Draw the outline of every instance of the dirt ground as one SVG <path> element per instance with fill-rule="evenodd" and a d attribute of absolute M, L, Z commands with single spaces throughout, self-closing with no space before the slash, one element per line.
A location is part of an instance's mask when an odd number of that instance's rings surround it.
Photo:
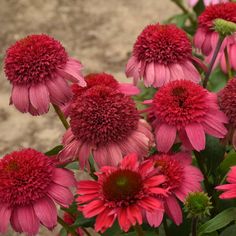
<path fill-rule="evenodd" d="M 0 0 L 0 20 L 1 24 L 0 43 L 0 61 L 1 66 L 6 48 L 17 40 L 29 34 L 36 33 L 44 33 L 49 34 L 61 41 L 71 56 L 75 57 L 81 61 L 85 67 L 84 74 L 91 72 L 105 72 L 112 73 L 117 79 L 129 81 L 124 74 L 124 68 L 136 37 L 147 24 L 163 21 L 173 14 L 179 11 L 173 3 L 169 0 L 57 0 Z M 57 118 L 52 109 L 46 115 L 39 117 L 33 117 L 27 114 L 22 114 L 9 105 L 10 86 L 1 69 L 0 88 L 0 157 L 13 150 L 23 147 L 31 147 L 39 150 L 43 152 L 59 143 L 64 130 Z"/>

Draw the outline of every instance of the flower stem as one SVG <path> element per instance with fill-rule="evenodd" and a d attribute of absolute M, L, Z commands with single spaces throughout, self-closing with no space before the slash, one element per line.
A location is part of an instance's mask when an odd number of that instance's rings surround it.
<path fill-rule="evenodd" d="M 53 105 L 54 109 L 62 123 L 66 130 L 67 129 L 70 127 L 69 124 L 66 119 L 63 113 L 59 107 L 60 106 L 58 106 L 54 104 Z"/>
<path fill-rule="evenodd" d="M 78 235 L 77 234 L 74 230 L 70 228 L 64 220 L 58 216 L 57 219 L 58 223 L 64 228 L 65 228 L 65 230 L 69 233 L 74 236 Z"/>
<path fill-rule="evenodd" d="M 212 71 L 214 65 L 219 52 L 224 39 L 225 38 L 221 36 L 220 35 L 214 52 L 213 56 L 209 65 L 208 71 L 206 72 L 205 79 L 203 82 L 203 87 L 206 88 L 207 86 L 208 81 Z"/>
<path fill-rule="evenodd" d="M 81 228 L 85 234 L 85 235 L 90 236 L 92 236 L 88 231 L 86 228 L 82 227 Z"/>
<path fill-rule="evenodd" d="M 166 217 L 164 217 L 163 220 L 163 225 L 165 233 L 166 236 L 169 236 L 168 227 Z"/>
<path fill-rule="evenodd" d="M 196 23 L 195 19 L 194 18 L 187 8 L 183 5 L 181 1 L 177 0 L 170 0 L 173 2 L 183 11 L 183 13 L 187 14 L 189 17 L 189 19 L 192 25 L 195 25 Z"/>
<path fill-rule="evenodd" d="M 226 62 L 226 66 L 229 80 L 233 78 L 232 73 L 231 67 L 230 64 L 229 56 L 227 48 L 227 46 L 224 51 L 225 58 Z"/>
<path fill-rule="evenodd" d="M 141 226 L 137 224 L 134 226 L 134 228 L 136 232 L 137 236 L 145 236 L 145 235 Z"/>
<path fill-rule="evenodd" d="M 192 227 L 191 225 L 192 229 L 192 236 L 197 236 L 197 224 L 198 220 L 197 217 L 193 217 L 192 222 Z"/>

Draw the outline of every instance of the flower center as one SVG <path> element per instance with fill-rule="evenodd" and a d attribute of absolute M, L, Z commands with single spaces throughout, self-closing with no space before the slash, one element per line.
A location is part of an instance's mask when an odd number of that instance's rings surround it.
<path fill-rule="evenodd" d="M 135 200 L 137 196 L 140 192 L 141 191 L 143 186 L 142 183 L 142 178 L 140 174 L 136 172 L 129 170 L 119 170 L 112 173 L 103 184 L 102 188 L 104 196 L 108 201 L 114 201 L 118 202 L 123 200 L 126 201 L 130 201 Z"/>
<path fill-rule="evenodd" d="M 183 80 L 178 81 L 174 81 L 170 83 L 163 87 L 155 94 L 153 102 L 153 109 L 155 113 L 159 120 L 170 125 L 174 126 L 178 128 L 182 128 L 188 124 L 194 122 L 200 122 L 205 116 L 208 110 L 208 106 L 206 103 L 206 98 L 207 94 L 205 90 L 200 86 L 189 81 Z"/>
<path fill-rule="evenodd" d="M 100 86 L 95 86 L 89 89 L 84 93 L 73 100 L 72 107 L 70 114 L 71 122 L 71 128 L 73 133 L 78 140 L 99 146 L 102 145 L 106 145 L 113 142 L 117 142 L 125 140 L 129 134 L 133 131 L 137 129 L 138 124 L 139 116 L 138 112 L 132 99 L 116 91 L 111 88 L 102 85 Z"/>
<path fill-rule="evenodd" d="M 166 65 L 174 63 L 180 63 L 190 58 L 192 50 L 190 42 L 185 32 L 174 25 L 163 25 L 158 24 L 154 25 L 150 25 L 146 27 L 143 31 L 138 37 L 136 42 L 134 46 L 133 54 L 141 61 L 150 62 L 155 62 Z"/>
<path fill-rule="evenodd" d="M 67 61 L 68 57 L 66 51 L 60 43 L 54 39 L 46 35 L 42 34 L 43 35 L 30 35 L 25 38 L 18 41 L 12 46 L 8 48 L 5 59 L 5 72 L 10 82 L 19 85 L 33 83 L 33 84 L 37 83 L 42 82 L 51 78 L 58 69 L 64 67 Z"/>
<path fill-rule="evenodd" d="M 172 158 L 166 155 L 160 155 L 162 156 L 158 156 L 156 160 L 155 158 L 155 166 L 160 172 L 160 174 L 163 174 L 166 178 L 166 182 L 163 184 L 161 185 L 165 188 L 169 188 L 174 189 L 180 187 L 183 180 L 183 168 L 179 163 L 179 162 Z"/>
<path fill-rule="evenodd" d="M 199 16 L 198 21 L 199 26 L 203 28 L 207 31 L 214 31 L 213 24 L 215 19 L 222 19 L 236 23 L 236 4 L 234 3 L 229 3 L 223 3 L 211 5 L 207 7 L 203 13 Z"/>
<path fill-rule="evenodd" d="M 0 203 L 5 203 L 9 204 L 14 207 L 27 205 L 36 200 L 44 196 L 45 196 L 45 190 L 51 182 L 53 167 L 51 161 L 47 157 L 40 153 L 34 150 L 30 149 L 26 149 L 19 152 L 14 152 L 5 156 L 0 162 Z"/>

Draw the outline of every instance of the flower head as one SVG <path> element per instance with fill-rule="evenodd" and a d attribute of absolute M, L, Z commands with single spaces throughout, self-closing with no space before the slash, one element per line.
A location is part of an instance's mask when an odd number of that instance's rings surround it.
<path fill-rule="evenodd" d="M 229 182 L 229 184 L 227 184 L 221 185 L 216 187 L 217 190 L 219 190 L 226 191 L 219 196 L 222 199 L 231 199 L 236 198 L 236 166 L 233 166 L 227 175 L 227 182 Z"/>
<path fill-rule="evenodd" d="M 12 91 L 11 101 L 20 112 L 28 112 L 33 115 L 37 115 L 45 113 L 48 111 L 50 102 L 57 105 L 62 105 L 69 101 L 72 95 L 70 88 L 66 80 L 68 80 L 79 83 L 81 86 L 85 86 L 86 84 L 81 74 L 82 65 L 77 61 L 69 57 L 64 48 L 60 42 L 45 34 L 39 35 L 30 35 L 18 41 L 13 45 L 7 49 L 4 64 L 5 62 L 5 73 L 8 79 L 13 86 Z"/>
<path fill-rule="evenodd" d="M 108 165 L 115 165 L 120 162 L 122 156 L 132 152 L 138 153 L 139 156 L 143 158 L 147 153 L 150 146 L 153 142 L 152 134 L 149 126 L 144 120 L 140 118 L 134 102 L 130 97 L 113 88 L 100 84 L 101 85 L 92 86 L 82 93 L 76 92 L 71 104 L 69 114 L 71 127 L 65 134 L 63 139 L 64 149 L 60 154 L 62 160 L 79 157 L 81 168 L 83 168 L 87 163 L 90 153 L 92 153 L 96 162 L 99 166 Z"/>
<path fill-rule="evenodd" d="M 133 77 L 136 84 L 138 79 L 142 77 L 144 78 L 144 85 L 149 86 L 160 87 L 170 81 L 181 79 L 185 79 L 197 82 L 200 80 L 200 75 L 191 62 L 192 58 L 192 49 L 190 41 L 185 32 L 174 25 L 164 25 L 157 24 L 153 25 L 148 25 L 138 37 L 136 42 L 134 45 L 132 57 L 129 60 L 126 69 L 126 73 L 128 77 Z"/>
<path fill-rule="evenodd" d="M 111 227 L 117 218 L 120 226 L 125 232 L 128 231 L 131 226 L 137 223 L 142 225 L 143 219 L 142 213 L 156 211 L 163 211 L 160 200 L 154 197 L 153 194 L 167 195 L 167 191 L 159 186 L 166 180 L 162 175 L 150 174 L 154 172 L 153 161 L 147 161 L 139 163 L 135 154 L 130 154 L 121 161 L 118 167 L 112 167 L 106 166 L 100 169 L 100 173 L 97 173 L 98 179 L 97 181 L 92 181 L 88 180 L 84 181 L 79 181 L 77 186 L 78 190 L 77 192 L 79 196 L 77 200 L 80 209 L 86 218 L 88 218 L 96 216 L 95 230 L 103 233 L 107 228 Z"/>
<path fill-rule="evenodd" d="M 190 81 L 182 80 L 171 82 L 159 89 L 154 96 L 151 106 L 149 110 L 149 115 L 152 116 L 152 123 L 155 130 L 155 134 L 157 146 L 157 149 L 162 152 L 168 152 L 174 143 L 176 138 L 177 133 L 184 146 L 194 149 L 198 151 L 205 149 L 205 133 L 206 133 L 219 138 L 223 138 L 227 131 L 223 124 L 223 123 L 227 123 L 227 118 L 219 109 L 217 102 L 217 98 L 215 94 L 209 92 L 200 86 Z"/>
<path fill-rule="evenodd" d="M 182 203 L 190 192 L 197 191 L 201 190 L 201 181 L 204 179 L 199 169 L 191 165 L 192 159 L 190 153 L 181 152 L 176 154 L 171 155 L 167 154 L 155 155 L 149 157 L 153 159 L 155 168 L 158 170 L 159 174 L 164 175 L 166 180 L 161 186 L 164 188 L 169 190 L 168 196 L 157 196 L 162 202 L 164 208 L 167 215 L 178 225 L 182 223 L 182 211 L 177 200 L 178 198 Z M 148 213 L 147 218 L 150 224 L 157 227 L 161 224 L 163 217 L 164 212 L 156 211 L 157 212 Z"/>
<path fill-rule="evenodd" d="M 0 215 L 1 219 L 0 226 L 0 233 L 3 233 L 7 231 L 8 224 L 10 223 L 15 231 L 21 233 L 25 233 L 28 235 L 36 235 L 39 229 L 40 223 L 49 229 L 53 229 L 57 223 L 57 211 L 55 202 L 66 207 L 73 202 L 73 195 L 68 188 L 75 185 L 75 181 L 73 173 L 67 170 L 56 168 L 51 160 L 43 154 L 33 149 L 23 149 L 23 150 L 13 152 L 4 156 L 0 161 Z"/>
<path fill-rule="evenodd" d="M 236 79 L 231 79 L 226 86 L 226 87 L 219 92 L 218 95 L 219 104 L 221 109 L 226 115 L 228 117 L 229 123 L 229 127 L 230 131 L 234 131 L 232 133 L 232 142 L 235 148 L 236 148 L 236 105 Z"/>

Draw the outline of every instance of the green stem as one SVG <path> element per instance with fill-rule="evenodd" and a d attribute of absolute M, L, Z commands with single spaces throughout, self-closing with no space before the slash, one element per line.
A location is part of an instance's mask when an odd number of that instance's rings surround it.
<path fill-rule="evenodd" d="M 135 232 L 136 230 L 136 235 L 139 236 L 145 236 L 144 232 L 141 226 L 137 224 L 134 226 Z"/>
<path fill-rule="evenodd" d="M 193 26 L 194 24 L 195 26 L 196 22 L 194 18 L 187 8 L 183 5 L 181 1 L 177 0 L 170 0 L 173 2 L 184 12 L 182 13 L 188 14 L 189 18 L 190 21 Z"/>
<path fill-rule="evenodd" d="M 166 236 L 169 236 L 169 234 L 167 222 L 166 217 L 164 217 L 163 220 L 163 225 L 165 233 Z"/>
<path fill-rule="evenodd" d="M 210 76 L 215 62 L 218 54 L 219 52 L 224 39 L 224 37 L 219 36 L 219 38 L 214 52 L 211 62 L 210 62 L 208 70 L 205 76 L 205 80 L 203 82 L 203 87 L 206 88 L 207 86 L 208 81 Z"/>
<path fill-rule="evenodd" d="M 229 80 L 233 78 L 232 73 L 231 67 L 230 64 L 229 56 L 227 48 L 227 46 L 224 51 L 225 58 L 226 62 L 226 66 Z"/>
<path fill-rule="evenodd" d="M 66 130 L 67 129 L 70 127 L 69 124 L 66 119 L 63 113 L 59 107 L 60 106 L 58 106 L 54 104 L 53 105 L 54 109 L 62 123 Z"/>
<path fill-rule="evenodd" d="M 70 228 L 64 220 L 58 216 L 57 219 L 58 223 L 64 228 L 65 228 L 65 230 L 69 233 L 74 236 L 78 235 L 77 234 L 74 230 Z"/>
<path fill-rule="evenodd" d="M 197 217 L 193 217 L 192 222 L 192 227 L 191 225 L 192 229 L 192 236 L 197 236 L 197 228 L 198 218 Z"/>
<path fill-rule="evenodd" d="M 80 227 L 87 236 L 92 236 L 88 231 L 86 228 L 82 227 Z"/>

